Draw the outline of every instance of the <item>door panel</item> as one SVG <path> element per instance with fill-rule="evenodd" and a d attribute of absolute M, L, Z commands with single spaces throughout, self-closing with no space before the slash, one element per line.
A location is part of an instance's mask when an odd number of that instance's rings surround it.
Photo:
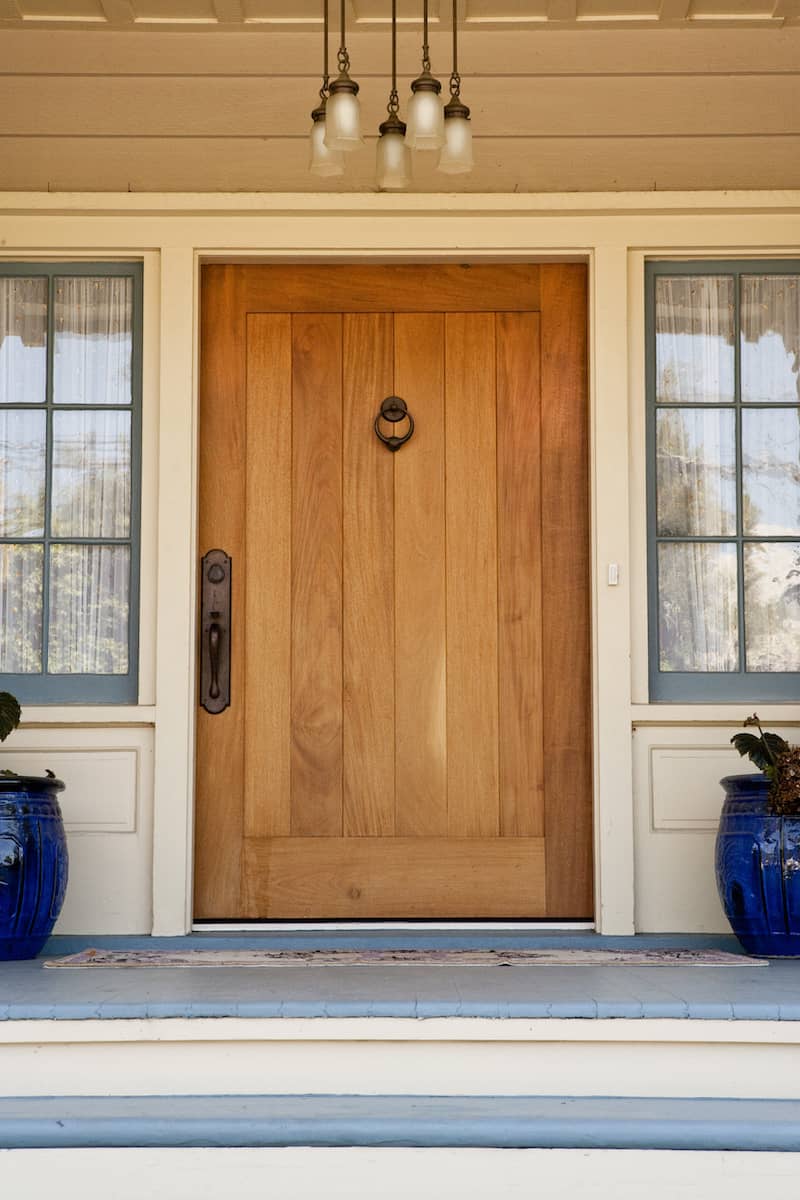
<path fill-rule="evenodd" d="M 394 319 L 395 359 L 395 390 L 406 399 L 425 438 L 414 437 L 394 458 L 395 504 L 395 598 L 397 617 L 395 632 L 395 737 L 396 829 L 399 836 L 447 835 L 448 823 L 447 790 L 446 589 L 445 509 L 444 314 L 397 314 Z"/>
<path fill-rule="evenodd" d="M 499 744 L 500 797 L 500 829 L 504 836 L 543 836 L 545 805 L 544 764 L 542 584 L 540 326 L 539 313 L 504 313 L 497 316 L 498 609 L 499 722 L 502 733 Z"/>
<path fill-rule="evenodd" d="M 394 502 L 393 457 L 371 432 L 378 403 L 393 390 L 393 322 L 390 313 L 344 315 L 344 398 L 342 423 L 344 432 L 343 557 L 344 601 L 344 809 L 343 830 L 345 837 L 390 837 L 395 833 L 394 674 Z"/>
<path fill-rule="evenodd" d="M 292 318 L 292 482 L 291 608 L 291 834 L 302 836 L 342 836 L 342 663 L 343 645 L 342 622 L 342 317 L 335 314 L 294 314 Z M 259 573 L 248 577 L 248 586 L 259 586 Z M 271 606 L 268 580 L 264 579 L 265 600 Z M 263 469 L 269 470 L 269 459 L 265 454 Z"/>
<path fill-rule="evenodd" d="M 291 834 L 291 600 L 292 490 L 292 320 L 287 314 L 250 314 L 247 319 L 246 433 L 246 512 L 245 563 L 258 564 L 258 575 L 269 581 L 268 590 L 248 585 L 248 578 L 235 580 L 236 587 L 245 589 L 244 660 L 244 833 L 247 838 Z M 270 470 L 261 469 L 266 452 L 269 456 Z"/>
<path fill-rule="evenodd" d="M 201 553 L 217 544 L 233 555 L 234 614 L 231 708 L 219 716 L 198 715 L 197 916 L 218 918 L 581 917 L 591 913 L 591 790 L 589 749 L 588 516 L 585 378 L 585 269 L 574 267 L 513 268 L 519 289 L 512 307 L 506 267 L 449 273 L 432 291 L 443 311 L 425 311 L 430 268 L 313 268 L 313 303 L 307 268 L 212 267 L 205 273 L 201 405 L 201 439 L 221 438 L 226 474 L 207 451 L 201 458 Z M 394 393 L 404 397 L 417 425 L 412 439 L 393 454 L 379 442 L 372 427 L 382 399 Z M 447 311 L 445 292 L 464 307 Z M 276 311 L 278 284 L 286 311 Z"/>
<path fill-rule="evenodd" d="M 297 838 L 255 839 L 245 842 L 244 877 L 246 882 L 245 908 L 248 915 L 265 913 L 272 917 L 362 919 L 365 911 L 388 919 L 429 918 L 442 914 L 452 918 L 509 916 L 509 894 L 514 896 L 513 910 L 540 916 L 545 910 L 544 839 L 416 838 Z"/>

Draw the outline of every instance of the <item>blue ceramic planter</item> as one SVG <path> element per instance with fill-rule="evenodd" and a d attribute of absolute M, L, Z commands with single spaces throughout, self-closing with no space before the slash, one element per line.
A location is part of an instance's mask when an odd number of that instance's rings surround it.
<path fill-rule="evenodd" d="M 63 821 L 56 793 L 64 789 L 64 783 L 56 779 L 21 776 L 14 778 L 0 778 L 0 961 L 33 958 L 40 952 L 52 930 L 63 904 L 68 876 L 68 853 Z"/>
<path fill-rule="evenodd" d="M 716 872 L 719 895 L 727 917 L 736 936 L 749 954 L 768 957 L 800 957 L 800 817 L 781 817 L 768 811 L 769 782 L 762 773 L 724 777 L 720 782 L 726 794 L 716 842 Z"/>

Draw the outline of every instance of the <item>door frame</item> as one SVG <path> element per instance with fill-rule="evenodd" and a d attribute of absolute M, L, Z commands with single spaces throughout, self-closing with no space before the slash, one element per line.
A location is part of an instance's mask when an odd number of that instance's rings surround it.
<path fill-rule="evenodd" d="M 595 929 L 629 935 L 633 930 L 633 854 L 631 809 L 630 678 L 618 669 L 630 652 L 627 582 L 615 592 L 600 588 L 600 557 L 628 563 L 627 448 L 627 413 L 626 362 L 627 322 L 618 323 L 620 294 L 627 296 L 627 249 L 606 245 L 577 251 L 512 251 L 487 247 L 484 242 L 456 252 L 445 246 L 420 252 L 372 250 L 364 246 L 360 252 L 236 251 L 192 250 L 191 308 L 193 353 L 192 408 L 192 534 L 193 560 L 190 619 L 187 630 L 192 650 L 197 642 L 197 606 L 196 585 L 198 493 L 197 478 L 198 445 L 199 286 L 200 266 L 209 263 L 351 264 L 476 262 L 507 263 L 578 262 L 588 263 L 589 466 L 590 512 L 591 713 L 593 717 L 593 770 Z M 157 804 L 154 855 L 154 934 L 176 934 L 192 930 L 194 763 L 194 732 L 196 713 L 193 660 L 187 772 L 187 809 L 161 820 Z M 180 827 L 185 837 L 185 871 L 175 875 L 175 859 L 168 849 Z M 603 393 L 603 426 L 599 425 L 598 371 L 607 381 Z M 171 299 L 187 294 L 186 277 Z M 500 241 L 502 217 L 496 223 Z M 179 252 L 186 265 L 186 251 Z"/>

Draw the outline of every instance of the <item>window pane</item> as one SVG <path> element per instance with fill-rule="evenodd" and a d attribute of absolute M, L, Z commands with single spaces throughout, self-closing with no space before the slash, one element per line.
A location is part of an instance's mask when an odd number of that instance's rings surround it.
<path fill-rule="evenodd" d="M 735 360 L 734 345 L 734 278 L 727 276 L 677 276 L 656 279 L 656 400 L 682 403 L 703 402 L 729 402 L 733 400 Z"/>
<path fill-rule="evenodd" d="M 125 537 L 129 534 L 131 485 L 130 466 L 131 438 L 131 417 L 130 412 L 74 410 L 53 413 L 52 533 L 56 536 L 105 537 Z"/>
<path fill-rule="evenodd" d="M 0 670 L 4 673 L 39 673 L 42 668 L 42 607 L 43 585 L 43 549 L 41 545 L 5 545 L 0 546 Z"/>
<path fill-rule="evenodd" d="M 743 276 L 741 282 L 741 388 L 743 401 L 763 403 L 774 402 L 796 403 L 800 397 L 798 382 L 800 369 L 800 276 L 771 275 L 767 276 Z"/>
<path fill-rule="evenodd" d="M 50 552 L 50 600 L 48 670 L 55 674 L 87 673 L 108 675 L 126 674 L 128 670 L 128 643 L 130 552 L 128 546 L 53 545 Z"/>
<path fill-rule="evenodd" d="M 659 669 L 663 672 L 725 672 L 738 670 L 738 619 L 736 546 L 728 543 L 663 543 L 658 548 L 659 601 Z"/>
<path fill-rule="evenodd" d="M 758 543 L 745 546 L 744 563 L 746 650 L 746 666 L 749 671 L 800 671 L 800 542 L 790 543 Z"/>
<path fill-rule="evenodd" d="M 0 537 L 42 537 L 44 532 L 46 415 L 44 411 L 4 409 L 0 411 Z"/>
<path fill-rule="evenodd" d="M 742 409 L 743 492 L 744 524 L 745 533 L 768 535 L 786 535 L 800 533 L 800 409 Z"/>
<path fill-rule="evenodd" d="M 4 277 L 0 279 L 0 403 L 44 403 L 46 398 L 46 338 L 48 281 L 45 277 L 31 278 Z"/>
<path fill-rule="evenodd" d="M 130 277 L 60 277 L 55 280 L 55 327 L 53 397 L 55 403 L 80 404 L 124 405 L 132 403 L 132 325 L 133 285 Z"/>
<path fill-rule="evenodd" d="M 665 536 L 723 535 L 736 533 L 736 462 L 734 409 L 660 409 L 657 414 L 657 509 L 658 533 Z"/>

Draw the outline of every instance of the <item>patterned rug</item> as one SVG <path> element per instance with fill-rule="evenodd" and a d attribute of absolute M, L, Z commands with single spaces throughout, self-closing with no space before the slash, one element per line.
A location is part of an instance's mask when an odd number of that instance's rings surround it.
<path fill-rule="evenodd" d="M 451 949 L 285 950 L 108 950 L 88 948 L 82 952 L 46 961 L 43 966 L 50 968 L 232 968 L 343 966 L 365 967 L 413 965 L 459 967 L 604 966 L 666 967 L 707 966 L 767 966 L 769 961 L 718 950 L 642 949 L 633 950 L 560 948 L 521 950 L 482 949 L 470 950 Z"/>

